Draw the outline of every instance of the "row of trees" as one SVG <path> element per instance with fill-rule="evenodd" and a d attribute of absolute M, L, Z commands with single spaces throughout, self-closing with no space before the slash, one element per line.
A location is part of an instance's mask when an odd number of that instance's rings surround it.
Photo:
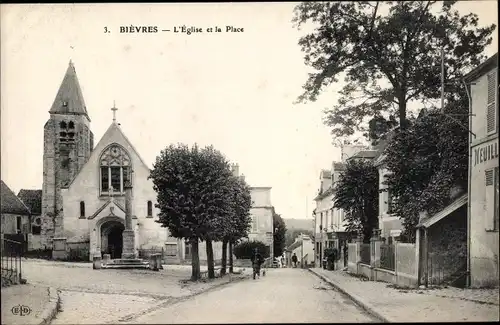
<path fill-rule="evenodd" d="M 152 181 L 157 195 L 157 206 L 160 210 L 158 223 L 167 228 L 173 237 L 185 239 L 192 247 L 192 280 L 198 280 L 200 276 L 199 243 L 203 241 L 206 243 L 206 252 L 209 278 L 215 278 L 214 265 L 214 257 L 212 243 L 216 241 L 222 241 L 222 274 L 226 273 L 226 255 L 231 259 L 233 255 L 232 248 L 242 238 L 247 237 L 251 224 L 250 210 L 252 203 L 249 187 L 243 179 L 234 175 L 228 161 L 223 154 L 211 146 L 200 148 L 196 144 L 190 148 L 185 144 L 170 145 L 163 150 L 157 158 L 149 177 Z M 232 260 L 229 260 L 230 272 L 232 272 Z"/>
<path fill-rule="evenodd" d="M 454 192 L 460 193 L 466 189 L 468 165 L 468 129 L 460 126 L 466 126 L 468 107 L 465 102 L 453 101 L 446 106 L 445 113 L 452 114 L 457 118 L 452 120 L 434 110 L 424 111 L 415 119 L 410 119 L 406 129 L 394 132 L 384 151 L 384 166 L 389 172 L 383 182 L 385 189 L 379 189 L 379 171 L 370 160 L 349 161 L 346 165 L 346 169 L 337 182 L 334 206 L 345 211 L 348 231 L 362 231 L 365 240 L 369 240 L 373 229 L 378 227 L 379 203 L 379 195 L 381 191 L 388 191 L 391 198 L 391 212 L 402 220 L 403 228 L 401 239 L 408 242 L 414 242 L 420 212 L 425 212 L 432 215 L 440 211 L 454 199 Z"/>
<path fill-rule="evenodd" d="M 161 209 L 157 222 L 168 229 L 173 237 L 185 239 L 192 248 L 192 280 L 200 279 L 199 243 L 204 241 L 206 245 L 206 252 L 209 278 L 215 278 L 213 242 L 222 242 L 221 274 L 224 275 L 229 261 L 229 271 L 233 273 L 233 248 L 242 238 L 246 238 L 250 229 L 252 220 L 250 214 L 252 204 L 250 188 L 243 178 L 233 174 L 230 164 L 224 155 L 212 146 L 200 148 L 196 144 L 190 148 L 186 144 L 169 145 L 157 157 L 149 177 L 157 194 L 157 208 Z M 274 246 L 274 255 L 281 255 L 284 249 L 286 227 L 282 217 L 273 210 Z"/>
<path fill-rule="evenodd" d="M 315 101 L 325 88 L 343 76 L 346 83 L 334 108 L 325 110 L 325 124 L 332 128 L 332 135 L 342 138 L 352 138 L 361 133 L 374 144 L 391 133 L 390 141 L 385 151 L 387 167 L 391 172 L 385 181 L 393 198 L 394 213 L 402 218 L 406 240 L 413 241 L 419 212 L 426 211 L 431 214 L 441 209 L 449 202 L 451 189 L 464 186 L 467 179 L 467 157 L 468 109 L 466 91 L 460 82 L 465 73 L 479 65 L 485 59 L 484 50 L 491 42 L 495 25 L 478 27 L 478 16 L 472 13 L 464 15 L 454 8 L 456 1 L 438 1 L 308 2 L 298 4 L 293 21 L 299 26 L 308 23 L 314 24 L 315 29 L 300 39 L 299 44 L 305 54 L 305 63 L 317 71 L 310 73 L 298 102 Z M 378 172 L 371 162 L 348 162 L 346 171 L 339 180 L 334 205 L 345 210 L 351 231 L 361 229 L 367 237 L 377 223 L 378 207 Z M 444 115 L 435 105 L 440 96 L 441 51 L 444 51 L 445 93 Z M 415 115 L 409 108 L 410 103 L 421 109 Z"/>

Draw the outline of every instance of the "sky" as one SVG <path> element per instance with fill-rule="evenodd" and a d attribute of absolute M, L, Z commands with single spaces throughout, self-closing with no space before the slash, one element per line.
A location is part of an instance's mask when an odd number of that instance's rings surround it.
<path fill-rule="evenodd" d="M 111 108 L 116 101 L 118 123 L 150 168 L 160 151 L 171 143 L 213 145 L 232 162 L 238 163 L 250 186 L 272 186 L 271 199 L 277 212 L 285 218 L 310 218 L 314 207 L 313 199 L 319 188 L 320 169 L 330 168 L 332 160 L 340 160 L 340 149 L 333 146 L 330 131 L 322 122 L 323 110 L 336 102 L 335 92 L 343 87 L 341 83 L 332 86 L 314 103 L 294 104 L 310 71 L 305 65 L 298 41 L 305 32 L 295 29 L 291 22 L 295 3 L 229 3 L 187 4 L 111 4 L 1 5 L 1 177 L 13 191 L 42 188 L 43 126 L 49 118 L 49 110 L 71 59 L 75 66 L 90 118 L 95 145 L 112 122 Z M 475 12 L 481 25 L 497 23 L 497 1 L 463 1 L 456 6 L 462 13 Z M 171 31 L 147 34 L 119 33 L 119 26 L 157 26 Z M 203 33 L 173 33 L 174 26 L 179 29 L 183 26 L 203 29 Z M 489 56 L 496 52 L 498 39 L 495 31 L 493 43 L 485 52 Z M 206 32 L 206 28 L 219 26 L 223 32 Z M 243 32 L 226 32 L 226 27 L 243 28 Z M 111 33 L 104 33 L 106 27 Z"/>

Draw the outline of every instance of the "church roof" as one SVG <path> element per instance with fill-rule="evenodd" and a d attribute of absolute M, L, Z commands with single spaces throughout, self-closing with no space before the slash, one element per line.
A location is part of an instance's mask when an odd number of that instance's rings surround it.
<path fill-rule="evenodd" d="M 96 154 L 100 155 L 105 148 L 109 145 L 114 144 L 112 143 L 117 143 L 121 145 L 119 142 L 111 141 L 110 140 L 113 134 L 118 133 L 119 137 L 121 137 L 132 150 L 134 154 L 138 157 L 139 161 L 150 170 L 150 168 L 144 161 L 136 149 L 127 137 L 117 122 L 112 122 L 98 143 L 93 150 L 92 155 Z M 90 163 L 92 159 L 89 159 L 84 165 L 81 169 L 79 173 L 77 173 L 68 185 L 68 187 L 71 186 L 82 170 L 85 168 L 86 164 Z"/>
<path fill-rule="evenodd" d="M 1 213 L 13 214 L 20 215 L 30 215 L 30 210 L 14 193 L 4 182 L 5 181 L 1 180 L 0 197 L 1 195 Z"/>
<path fill-rule="evenodd" d="M 66 72 L 58 91 L 49 113 L 54 114 L 70 114 L 85 115 L 90 121 L 86 108 L 81 88 L 77 77 L 75 68 L 72 62 L 70 61 Z"/>
<path fill-rule="evenodd" d="M 18 192 L 18 196 L 21 200 L 30 210 L 33 215 L 41 215 L 42 205 L 42 190 L 37 190 L 21 189 L 19 193 Z"/>
<path fill-rule="evenodd" d="M 101 139 L 101 141 L 108 138 L 107 136 L 108 132 L 110 134 L 115 130 L 118 132 L 132 149 L 139 159 L 143 165 L 149 168 L 147 169 L 151 169 L 149 167 L 144 161 L 139 153 L 136 149 L 135 147 L 125 134 L 121 128 L 119 123 L 113 122 L 112 122 L 108 129 L 105 133 Z"/>

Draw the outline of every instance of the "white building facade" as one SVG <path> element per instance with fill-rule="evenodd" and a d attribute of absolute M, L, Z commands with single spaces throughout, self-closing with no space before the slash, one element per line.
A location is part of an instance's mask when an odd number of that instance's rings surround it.
<path fill-rule="evenodd" d="M 469 171 L 469 189 L 468 234 L 470 285 L 474 287 L 494 286 L 499 284 L 499 258 L 499 163 L 498 130 L 499 126 L 498 107 L 498 52 L 469 74 L 465 79 L 470 83 L 471 105 L 471 113 L 470 122 L 472 134 L 469 135 L 470 152 Z"/>

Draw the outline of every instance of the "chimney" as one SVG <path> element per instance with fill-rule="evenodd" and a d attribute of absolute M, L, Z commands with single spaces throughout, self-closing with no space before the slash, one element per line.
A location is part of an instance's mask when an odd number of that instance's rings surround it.
<path fill-rule="evenodd" d="M 245 175 L 243 174 L 242 173 L 240 177 L 241 181 L 243 181 L 244 183 L 245 179 Z"/>
<path fill-rule="evenodd" d="M 237 164 L 233 164 L 232 167 L 232 171 L 234 176 L 238 177 L 239 175 L 239 165 Z"/>

